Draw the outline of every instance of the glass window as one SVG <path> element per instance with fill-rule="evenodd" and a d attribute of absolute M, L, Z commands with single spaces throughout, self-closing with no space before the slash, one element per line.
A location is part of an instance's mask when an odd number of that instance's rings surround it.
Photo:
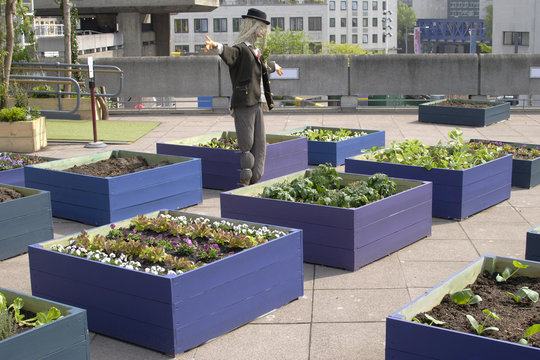
<path fill-rule="evenodd" d="M 514 37 L 517 33 L 517 37 L 518 45 L 525 46 L 529 46 L 529 32 L 503 32 L 503 45 L 515 45 L 515 41 Z"/>
<path fill-rule="evenodd" d="M 329 1 L 329 9 L 333 11 L 334 9 L 335 11 L 335 1 Z"/>
<path fill-rule="evenodd" d="M 274 28 L 278 28 L 282 30 L 286 29 L 285 28 L 284 23 L 284 17 L 272 17 L 271 20 L 271 28 L 273 32 L 274 30 Z"/>
<path fill-rule="evenodd" d="M 329 27 L 335 27 L 335 18 L 330 18 L 329 21 Z"/>
<path fill-rule="evenodd" d="M 367 11 L 368 9 L 368 1 L 363 1 L 362 4 L 362 10 Z"/>
<path fill-rule="evenodd" d="M 352 27 L 358 27 L 358 18 L 352 18 Z"/>
<path fill-rule="evenodd" d="M 353 34 L 352 37 L 352 42 L 353 44 L 357 44 L 358 42 L 358 36 L 357 34 Z"/>
<path fill-rule="evenodd" d="M 227 19 L 225 18 L 215 18 L 217 19 L 213 19 L 213 31 L 216 32 L 227 32 Z"/>
<path fill-rule="evenodd" d="M 368 42 L 368 34 L 363 34 L 362 37 L 362 43 L 367 44 Z"/>
<path fill-rule="evenodd" d="M 362 21 L 362 26 L 364 27 L 368 27 L 368 18 L 363 18 Z"/>
<path fill-rule="evenodd" d="M 293 31 L 302 31 L 303 29 L 303 18 L 301 17 L 291 17 L 290 20 L 290 30 Z"/>
<path fill-rule="evenodd" d="M 234 18 L 232 19 L 233 25 L 233 32 L 239 32 L 240 27 L 242 20 L 242 18 Z"/>
<path fill-rule="evenodd" d="M 373 27 L 377 27 L 378 25 L 378 18 L 374 17 L 372 19 L 372 25 Z"/>
<path fill-rule="evenodd" d="M 193 46 L 195 47 L 195 53 L 200 53 L 204 52 L 205 48 L 205 45 L 200 45 L 201 44 Z"/>
<path fill-rule="evenodd" d="M 378 10 L 378 1 L 372 1 L 372 10 Z"/>
<path fill-rule="evenodd" d="M 188 19 L 175 19 L 174 22 L 174 29 L 175 33 L 188 33 L 189 31 Z"/>
<path fill-rule="evenodd" d="M 345 27 L 347 26 L 346 21 L 348 19 L 344 18 L 341 18 L 341 27 Z"/>
<path fill-rule="evenodd" d="M 376 34 L 372 34 L 372 43 L 375 43 L 375 45 L 378 41 L 378 35 Z"/>
<path fill-rule="evenodd" d="M 358 1 L 352 1 L 352 10 L 358 10 Z"/>
<path fill-rule="evenodd" d="M 196 19 L 194 19 L 194 32 L 197 33 L 204 33 L 208 32 L 208 19 L 200 18 Z"/>
<path fill-rule="evenodd" d="M 189 53 L 189 45 L 175 45 L 175 52 L 180 52 L 181 55 Z"/>
<path fill-rule="evenodd" d="M 382 4 L 382 10 L 385 11 L 386 9 L 386 1 L 383 1 Z"/>
<path fill-rule="evenodd" d="M 341 40 L 341 44 L 345 44 L 347 41 L 346 35 L 341 35 L 341 39 L 339 40 Z"/>
<path fill-rule="evenodd" d="M 308 20 L 308 30 L 311 31 L 321 31 L 322 29 L 322 17 L 309 17 Z"/>
<path fill-rule="evenodd" d="M 329 38 L 329 42 L 331 43 L 335 43 L 335 35 L 330 35 Z"/>
<path fill-rule="evenodd" d="M 341 1 L 341 10 L 347 10 L 347 2 L 345 1 Z"/>

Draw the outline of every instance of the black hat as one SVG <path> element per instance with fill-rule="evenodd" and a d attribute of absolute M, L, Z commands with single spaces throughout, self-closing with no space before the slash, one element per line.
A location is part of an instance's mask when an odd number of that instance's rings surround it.
<path fill-rule="evenodd" d="M 246 15 L 242 15 L 242 18 L 251 18 L 262 21 L 268 25 L 271 23 L 267 20 L 265 19 L 267 18 L 266 13 L 260 10 L 254 8 L 250 8 L 247 13 Z"/>

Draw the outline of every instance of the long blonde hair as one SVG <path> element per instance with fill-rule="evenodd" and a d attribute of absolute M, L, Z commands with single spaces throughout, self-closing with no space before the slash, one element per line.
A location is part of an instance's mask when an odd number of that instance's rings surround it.
<path fill-rule="evenodd" d="M 241 23 L 238 36 L 235 40 L 233 44 L 239 44 L 244 42 L 248 42 L 254 46 L 258 40 L 257 30 L 260 28 L 263 30 L 263 35 L 260 41 L 260 47 L 263 51 L 266 47 L 266 41 L 268 30 L 268 26 L 264 22 L 251 18 L 244 18 Z"/>

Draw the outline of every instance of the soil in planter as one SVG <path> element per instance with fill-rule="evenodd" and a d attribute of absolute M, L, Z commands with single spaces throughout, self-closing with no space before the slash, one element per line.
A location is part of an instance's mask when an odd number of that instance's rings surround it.
<path fill-rule="evenodd" d="M 540 292 L 540 278 L 520 277 L 511 277 L 505 282 L 496 282 L 495 277 L 487 272 L 478 276 L 476 282 L 466 287 L 471 289 L 474 295 L 479 295 L 483 300 L 473 305 L 460 305 L 451 300 L 449 295 L 446 295 L 440 304 L 427 313 L 434 318 L 446 323 L 438 326 L 465 333 L 477 334 L 467 318 L 467 314 L 472 315 L 481 325 L 487 315 L 482 310 L 488 309 L 497 315 L 501 320 L 489 317 L 484 327 L 493 326 L 498 327 L 499 331 L 488 330 L 482 333 L 483 336 L 516 343 L 522 338 L 527 328 L 535 324 L 540 324 L 540 302 L 534 303 L 528 298 L 523 299 L 520 303 L 516 303 L 511 297 L 505 294 L 505 292 L 516 294 L 521 287 L 525 286 L 535 291 Z M 529 338 L 529 346 L 540 347 L 540 332 Z M 429 323 L 428 319 L 423 314 L 415 316 L 423 323 Z"/>
<path fill-rule="evenodd" d="M 455 100 L 448 100 L 438 103 L 432 105 L 435 106 L 447 106 L 454 107 L 475 108 L 487 108 L 492 107 L 496 105 L 498 105 L 498 103 L 488 103 L 490 102 L 482 103 L 473 103 L 463 102 Z"/>
<path fill-rule="evenodd" d="M 136 172 L 168 165 L 170 165 L 168 161 L 163 161 L 157 164 L 149 165 L 143 157 L 138 156 L 123 158 L 118 158 L 113 156 L 113 157 L 93 163 L 80 166 L 76 165 L 63 171 L 86 175 L 101 177 L 112 177 Z"/>
<path fill-rule="evenodd" d="M 0 203 L 16 199 L 22 198 L 23 196 L 22 194 L 17 191 L 10 188 L 4 187 L 0 187 Z"/>

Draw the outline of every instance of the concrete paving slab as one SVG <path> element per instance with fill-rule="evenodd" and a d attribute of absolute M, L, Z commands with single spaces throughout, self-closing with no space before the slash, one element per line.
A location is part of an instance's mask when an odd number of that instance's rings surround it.
<path fill-rule="evenodd" d="M 450 261 L 450 255 L 449 257 L 449 261 L 401 261 L 401 267 L 406 281 L 407 287 L 432 287 L 456 273 L 470 263 L 469 261 Z"/>
<path fill-rule="evenodd" d="M 414 243 L 398 252 L 397 254 L 400 260 L 405 261 L 445 261 L 451 254 L 453 261 L 472 261 L 479 256 L 476 250 L 468 239 L 466 240 L 434 240 L 426 239 L 423 241 Z"/>

